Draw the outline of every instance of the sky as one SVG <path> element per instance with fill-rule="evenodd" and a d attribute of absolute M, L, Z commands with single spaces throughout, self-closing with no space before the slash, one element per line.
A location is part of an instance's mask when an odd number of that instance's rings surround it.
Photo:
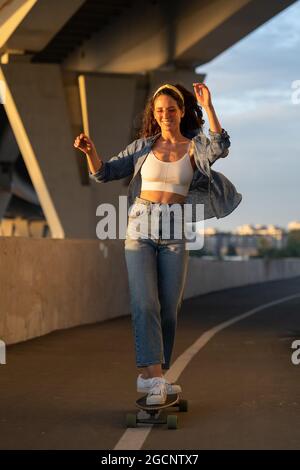
<path fill-rule="evenodd" d="M 205 82 L 211 92 L 214 107 L 222 127 L 229 133 L 231 140 L 229 156 L 214 163 L 213 169 L 222 173 L 232 182 L 243 197 L 242 203 L 228 216 L 220 219 L 211 219 L 205 222 L 205 227 L 214 227 L 220 230 L 228 231 L 244 224 L 273 224 L 287 229 L 288 222 L 300 220 L 300 0 L 297 1 L 210 62 L 197 68 L 197 72 L 207 74 Z M 208 130 L 207 117 L 203 116 L 206 121 L 204 129 Z M 292 85 L 297 79 L 299 82 L 294 84 L 298 89 L 294 89 Z"/>

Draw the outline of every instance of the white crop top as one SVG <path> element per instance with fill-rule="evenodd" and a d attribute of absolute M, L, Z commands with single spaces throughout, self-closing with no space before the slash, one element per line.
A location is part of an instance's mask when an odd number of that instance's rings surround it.
<path fill-rule="evenodd" d="M 142 180 L 141 191 L 146 190 L 154 190 L 175 193 L 185 196 L 187 195 L 194 171 L 190 159 L 189 153 L 187 153 L 179 160 L 172 162 L 165 162 L 158 159 L 151 150 L 148 155 L 141 169 L 141 176 Z"/>

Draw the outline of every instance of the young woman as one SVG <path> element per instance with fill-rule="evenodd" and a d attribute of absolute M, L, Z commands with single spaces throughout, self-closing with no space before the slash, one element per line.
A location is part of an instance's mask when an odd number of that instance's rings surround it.
<path fill-rule="evenodd" d="M 230 181 L 222 174 L 211 170 L 211 166 L 218 158 L 227 156 L 230 143 L 228 133 L 221 127 L 212 103 L 211 93 L 204 83 L 195 83 L 194 94 L 181 85 L 162 84 L 147 101 L 143 116 L 143 123 L 139 138 L 127 146 L 125 150 L 105 163 L 100 158 L 92 141 L 87 135 L 81 134 L 75 139 L 74 146 L 86 154 L 91 178 L 102 183 L 132 175 L 128 190 L 130 210 L 125 242 L 125 254 L 130 292 L 133 328 L 135 341 L 136 364 L 140 372 L 137 379 L 137 391 L 148 393 L 147 404 L 163 404 L 168 394 L 181 393 L 181 386 L 167 382 L 163 375 L 163 370 L 169 369 L 175 339 L 177 316 L 181 306 L 188 264 L 188 254 L 184 226 L 183 211 L 169 210 L 175 206 L 182 208 L 185 203 L 192 206 L 192 221 L 196 222 L 195 208 L 197 204 L 204 204 L 204 219 L 212 217 L 224 217 L 234 210 L 241 200 L 241 196 Z M 203 129 L 202 108 L 208 116 L 210 141 L 205 135 Z M 153 219 L 157 225 L 153 231 Z"/>

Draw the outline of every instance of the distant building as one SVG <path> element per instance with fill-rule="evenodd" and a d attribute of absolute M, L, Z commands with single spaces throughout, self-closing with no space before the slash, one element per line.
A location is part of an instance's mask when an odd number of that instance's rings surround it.
<path fill-rule="evenodd" d="M 288 234 L 286 230 L 280 227 L 273 225 L 262 225 L 258 224 L 254 225 L 246 224 L 236 228 L 236 229 L 231 232 L 221 232 L 213 228 L 208 228 L 204 230 L 204 248 L 203 252 L 207 254 L 211 254 L 216 256 L 235 255 L 246 257 L 251 256 L 256 256 L 261 248 L 273 248 L 280 249 L 286 247 Z"/>
<path fill-rule="evenodd" d="M 288 224 L 288 231 L 300 230 L 300 222 L 298 221 L 293 221 Z"/>

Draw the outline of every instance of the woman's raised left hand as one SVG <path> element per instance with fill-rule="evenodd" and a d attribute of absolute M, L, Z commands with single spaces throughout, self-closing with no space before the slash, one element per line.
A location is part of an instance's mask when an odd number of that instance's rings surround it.
<path fill-rule="evenodd" d="M 197 101 L 201 107 L 206 108 L 212 107 L 212 103 L 211 94 L 207 86 L 203 83 L 193 83 L 193 86 Z"/>

